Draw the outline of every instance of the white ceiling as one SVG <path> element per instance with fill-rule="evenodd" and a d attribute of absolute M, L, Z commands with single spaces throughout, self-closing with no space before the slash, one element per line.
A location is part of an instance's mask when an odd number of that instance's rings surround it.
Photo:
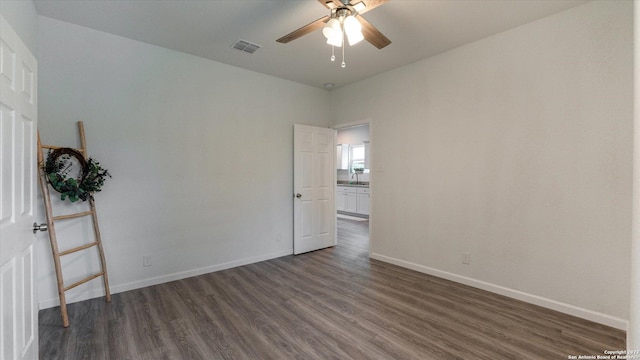
<path fill-rule="evenodd" d="M 346 68 L 342 69 L 337 61 L 333 63 L 329 61 L 331 49 L 325 42 L 320 30 L 286 44 L 276 43 L 276 39 L 308 23 L 328 14 L 328 10 L 316 0 L 86 0 L 82 1 L 62 0 L 35 0 L 36 11 L 41 15 L 202 57 L 262 73 L 321 88 L 326 83 L 333 83 L 338 87 L 414 62 L 584 3 L 589 0 L 393 0 L 365 14 L 365 18 L 391 40 L 392 44 L 381 50 L 364 41 L 352 47 L 346 47 Z M 247 40 L 263 46 L 253 54 L 244 53 L 230 47 L 238 39 Z"/>

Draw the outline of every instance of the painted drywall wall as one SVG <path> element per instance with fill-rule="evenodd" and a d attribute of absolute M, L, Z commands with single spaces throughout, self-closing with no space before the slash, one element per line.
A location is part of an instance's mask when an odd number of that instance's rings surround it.
<path fill-rule="evenodd" d="M 0 13 L 11 25 L 14 30 L 33 54 L 37 57 L 37 14 L 32 0 L 2 0 L 0 3 Z"/>
<path fill-rule="evenodd" d="M 337 134 L 337 143 L 340 144 L 363 145 L 364 141 L 369 141 L 369 126 L 365 125 L 350 127 L 343 129 L 338 129 Z"/>
<path fill-rule="evenodd" d="M 83 120 L 86 131 L 89 154 L 111 172 L 102 192 L 95 195 L 112 290 L 117 292 L 284 255 L 292 253 L 292 143 L 294 123 L 328 127 L 328 92 L 204 59 L 39 16 L 40 70 L 40 133 L 44 143 L 78 147 L 75 121 Z M 55 306 L 57 295 L 48 242 L 45 234 L 38 240 L 40 303 L 42 307 Z M 91 233 L 90 222 L 70 221 L 57 227 L 60 247 L 67 248 L 84 241 Z M 65 277 L 72 281 L 96 270 L 96 256 L 90 252 L 64 258 Z M 101 284 L 97 280 L 68 292 L 70 302 L 99 295 Z M 75 211 L 76 206 L 53 204 L 61 213 Z M 150 256 L 151 267 L 143 267 L 143 256 Z"/>
<path fill-rule="evenodd" d="M 633 133 L 634 138 L 633 142 L 634 146 L 633 201 L 633 211 L 631 264 L 630 289 L 631 293 L 630 300 L 630 317 L 629 328 L 627 334 L 627 350 L 640 350 L 640 0 L 634 0 L 634 128 Z"/>
<path fill-rule="evenodd" d="M 632 165 L 632 10 L 630 1 L 595 1 L 331 92 L 337 122 L 371 120 L 373 173 L 371 253 L 373 257 L 537 303 L 622 328 L 629 318 L 630 242 Z M 462 252 L 471 254 L 470 265 L 461 264 Z M 407 187 L 405 179 L 421 179 Z"/>

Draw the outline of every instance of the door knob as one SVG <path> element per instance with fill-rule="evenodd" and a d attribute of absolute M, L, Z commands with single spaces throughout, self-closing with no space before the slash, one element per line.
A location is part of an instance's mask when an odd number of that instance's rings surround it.
<path fill-rule="evenodd" d="M 302 197 L 303 196 L 299 193 L 298 192 L 295 196 L 297 197 L 295 198 L 299 198 L 298 199 Z"/>
<path fill-rule="evenodd" d="M 46 223 L 45 223 L 38 225 L 37 223 L 33 223 L 33 231 L 34 235 L 37 231 L 47 231 L 48 229 L 48 227 Z"/>

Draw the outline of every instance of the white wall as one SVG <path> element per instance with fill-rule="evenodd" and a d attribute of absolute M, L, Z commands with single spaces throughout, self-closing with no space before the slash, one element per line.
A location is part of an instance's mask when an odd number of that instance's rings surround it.
<path fill-rule="evenodd" d="M 363 145 L 364 141 L 369 141 L 369 125 L 361 125 L 337 130 L 337 144 Z"/>
<path fill-rule="evenodd" d="M 631 266 L 630 287 L 631 291 L 630 306 L 630 325 L 627 334 L 627 349 L 632 350 L 640 350 L 640 0 L 634 0 L 634 132 L 634 163 L 633 186 L 633 210 Z"/>
<path fill-rule="evenodd" d="M 32 0 L 2 0 L 0 3 L 0 13 L 9 23 L 32 53 L 37 57 L 37 14 Z"/>
<path fill-rule="evenodd" d="M 90 154 L 113 174 L 96 200 L 112 289 L 116 292 L 292 253 L 292 136 L 294 123 L 328 126 L 328 92 L 162 48 L 46 18 L 39 17 L 40 65 L 40 133 L 44 143 L 77 147 L 76 120 L 84 121 Z M 40 299 L 42 308 L 58 303 L 47 235 L 41 235 L 38 243 Z M 82 221 L 58 226 L 59 247 L 73 246 L 90 233 L 89 223 Z M 80 255 L 66 260 L 65 272 L 70 281 L 95 268 L 95 256 Z M 71 302 L 96 295 L 100 282 L 94 281 L 68 293 Z M 142 256 L 151 256 L 152 267 L 142 267 Z"/>
<path fill-rule="evenodd" d="M 373 210 L 371 251 L 373 257 L 547 306 L 625 329 L 629 317 L 632 157 L 632 10 L 630 1 L 596 1 L 331 92 L 331 99 L 339 123 L 370 119 L 375 142 L 372 159 Z M 461 265 L 461 253 L 471 253 L 471 265 Z M 424 179 L 408 187 L 405 179 Z"/>

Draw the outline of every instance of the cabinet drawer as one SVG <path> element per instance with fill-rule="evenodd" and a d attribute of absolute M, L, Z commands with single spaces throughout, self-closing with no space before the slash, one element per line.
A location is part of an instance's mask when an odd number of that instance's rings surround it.
<path fill-rule="evenodd" d="M 368 188 L 357 188 L 357 193 L 360 194 L 368 194 L 370 193 L 370 189 Z"/>
<path fill-rule="evenodd" d="M 342 193 L 355 193 L 357 192 L 355 187 L 348 187 L 338 186 L 336 190 L 337 192 Z"/>

